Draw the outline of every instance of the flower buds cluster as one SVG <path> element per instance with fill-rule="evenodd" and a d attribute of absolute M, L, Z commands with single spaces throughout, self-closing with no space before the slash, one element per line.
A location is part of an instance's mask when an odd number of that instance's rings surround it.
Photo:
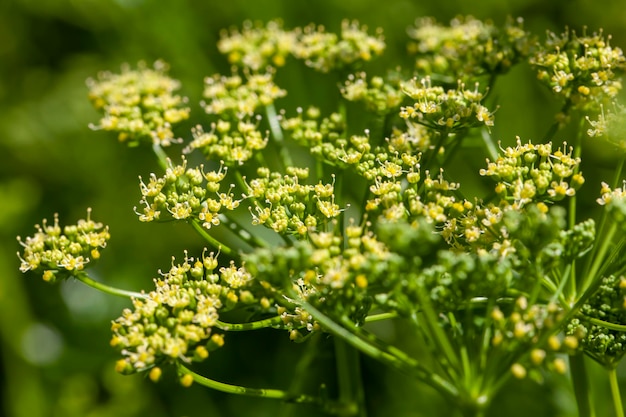
<path fill-rule="evenodd" d="M 234 28 L 229 31 L 222 31 L 217 45 L 220 52 L 226 54 L 230 63 L 249 68 L 255 71 L 263 70 L 269 65 L 280 67 L 284 65 L 288 56 L 292 53 L 297 42 L 298 32 L 283 30 L 282 22 L 274 20 L 267 23 L 265 27 L 248 21 L 245 22 L 241 31 Z"/>
<path fill-rule="evenodd" d="M 565 313 L 555 304 L 542 305 L 538 304 L 530 305 L 526 297 L 521 297 L 516 300 L 511 311 L 506 313 L 504 309 L 495 306 L 491 313 L 491 318 L 493 322 L 493 335 L 491 339 L 492 348 L 504 352 L 518 351 L 523 352 L 530 352 L 530 356 L 510 365 L 510 370 L 516 378 L 522 379 L 526 377 L 529 369 L 545 367 L 563 375 L 567 370 L 566 364 L 562 357 L 555 356 L 559 353 L 574 353 L 578 347 L 581 340 L 573 334 L 563 335 L 552 334 L 546 338 L 545 336 L 555 332 L 555 326 L 559 326 Z"/>
<path fill-rule="evenodd" d="M 117 132 L 120 141 L 133 145 L 146 141 L 150 143 L 166 146 L 178 141 L 172 131 L 172 125 L 188 118 L 190 110 L 184 106 L 188 99 L 173 93 L 180 88 L 180 83 L 167 75 L 168 65 L 158 60 L 152 69 L 141 62 L 135 70 L 123 66 L 121 74 L 114 74 L 107 72 L 100 73 L 97 80 L 90 78 L 87 82 L 89 89 L 89 97 L 96 109 L 104 112 L 104 116 L 94 128 Z"/>
<path fill-rule="evenodd" d="M 375 56 L 382 54 L 385 48 L 385 44 L 381 32 L 377 31 L 375 36 L 368 35 L 367 27 L 346 20 L 342 22 L 340 35 L 326 31 L 324 27 L 311 25 L 301 30 L 285 31 L 280 22 L 274 21 L 269 22 L 265 27 L 247 22 L 241 31 L 234 29 L 222 32 L 218 47 L 220 51 L 228 56 L 229 61 L 233 64 L 249 68 L 255 71 L 262 70 L 269 65 L 282 66 L 289 55 L 304 61 L 306 65 L 320 72 L 327 72 L 357 63 L 371 60 Z"/>
<path fill-rule="evenodd" d="M 231 166 L 236 165 L 240 165 L 252 158 L 257 151 L 265 148 L 268 142 L 267 132 L 264 136 L 258 129 L 257 124 L 246 120 L 240 120 L 233 122 L 221 120 L 212 124 L 210 132 L 205 132 L 202 126 L 198 125 L 192 129 L 193 139 L 184 150 L 184 153 L 189 153 L 198 148 L 205 156 L 209 160 L 219 160 L 226 165 Z"/>
<path fill-rule="evenodd" d="M 424 18 L 417 20 L 415 26 L 409 29 L 408 34 L 415 41 L 409 44 L 409 51 L 416 55 L 416 68 L 422 73 L 446 77 L 452 83 L 459 79 L 470 81 L 483 74 L 491 75 L 505 72 L 522 58 L 528 54 L 532 43 L 529 34 L 523 30 L 521 18 L 515 21 L 509 19 L 501 28 L 496 26 L 491 22 L 486 22 L 470 17 L 457 17 L 451 21 L 449 26 L 441 25 L 431 18 Z"/>
<path fill-rule="evenodd" d="M 493 126 L 493 113 L 480 103 L 484 96 L 478 89 L 478 82 L 473 90 L 467 90 L 464 83 L 459 81 L 456 89 L 447 90 L 440 86 L 433 86 L 430 77 L 425 77 L 419 81 L 415 79 L 403 84 L 402 88 L 405 94 L 415 101 L 414 105 L 401 108 L 400 116 L 405 119 L 412 120 L 435 130 L 447 133 L 452 133 L 473 127 L 484 126 Z"/>
<path fill-rule="evenodd" d="M 495 190 L 502 199 L 510 201 L 515 205 L 520 207 L 532 201 L 556 201 L 573 196 L 584 182 L 584 178 L 578 171 L 580 159 L 572 156 L 572 149 L 563 144 L 563 150 L 552 150 L 552 143 L 542 144 L 522 143 L 518 137 L 517 146 L 504 148 L 503 153 L 494 163 L 487 160 L 489 167 L 480 170 L 480 175 L 492 177 L 497 183 Z"/>
<path fill-rule="evenodd" d="M 380 115 L 384 115 L 395 111 L 399 108 L 404 96 L 400 90 L 391 84 L 387 83 L 380 77 L 373 77 L 368 81 L 365 73 L 361 72 L 355 75 L 351 73 L 341 90 L 342 96 L 349 101 L 360 101 L 364 103 L 367 110 Z"/>
<path fill-rule="evenodd" d="M 140 221 L 146 222 L 171 219 L 179 220 L 198 219 L 204 228 L 208 229 L 221 223 L 218 216 L 221 210 L 233 210 L 238 207 L 240 200 L 236 199 L 230 189 L 226 192 L 221 191 L 221 181 L 225 178 L 227 170 L 224 166 L 216 171 L 204 172 L 202 165 L 198 168 L 187 168 L 185 158 L 181 165 L 174 166 L 171 160 L 163 178 L 152 174 L 149 181 L 145 183 L 140 179 L 142 197 L 140 201 L 143 206 L 142 212 L 137 212 Z"/>
<path fill-rule="evenodd" d="M 201 103 L 207 113 L 219 115 L 223 118 L 231 118 L 235 119 L 244 116 L 252 116 L 257 108 L 271 105 L 276 99 L 286 96 L 286 91 L 278 87 L 273 81 L 273 73 L 268 70 L 265 74 L 255 73 L 246 75 L 245 84 L 242 77 L 236 74 L 228 77 L 217 75 L 205 78 L 203 97 L 209 101 Z"/>
<path fill-rule="evenodd" d="M 553 92 L 575 106 L 586 111 L 599 111 L 601 104 L 609 102 L 614 99 L 623 86 L 619 78 L 626 70 L 626 59 L 620 48 L 610 46 L 609 40 L 604 38 L 602 32 L 580 36 L 569 30 L 559 35 L 550 32 L 544 44 L 530 59 L 531 64 L 537 69 L 538 79 L 551 88 Z"/>
<path fill-rule="evenodd" d="M 170 270 L 155 280 L 155 289 L 143 297 L 133 298 L 133 309 L 126 308 L 120 317 L 113 322 L 111 346 L 119 349 L 124 358 L 118 361 L 116 368 L 120 373 L 129 373 L 146 370 L 163 363 L 181 361 L 201 361 L 207 358 L 210 352 L 224 345 L 224 338 L 222 334 L 213 332 L 213 327 L 217 325 L 220 311 L 231 309 L 239 303 L 250 304 L 257 301 L 249 289 L 253 279 L 246 269 L 234 265 L 218 268 L 218 263 L 215 253 L 209 253 L 198 259 L 186 256 L 182 264 L 172 266 Z"/>
<path fill-rule="evenodd" d="M 22 253 L 17 252 L 21 260 L 20 271 L 26 272 L 31 270 L 42 274 L 44 281 L 53 282 L 58 275 L 67 276 L 82 270 L 93 260 L 97 260 L 100 256 L 100 250 L 105 248 L 110 237 L 108 227 L 90 219 L 90 209 L 86 219 L 81 219 L 74 225 L 60 226 L 58 216 L 54 216 L 54 222 L 51 226 L 44 219 L 41 226 L 36 226 L 37 232 L 23 241 L 18 237 L 19 242 L 23 247 Z"/>
<path fill-rule="evenodd" d="M 344 210 L 335 201 L 335 195 L 334 184 L 325 184 L 321 182 L 314 185 L 304 183 L 310 174 L 307 168 L 301 168 L 287 167 L 287 175 L 271 172 L 266 168 L 259 168 L 258 177 L 250 180 L 247 184 L 248 188 L 247 196 L 253 199 L 255 208 L 249 208 L 253 218 L 253 224 L 265 225 L 280 234 L 294 234 L 299 237 L 304 237 L 312 230 L 318 230 L 338 216 Z"/>
<path fill-rule="evenodd" d="M 568 333 L 581 337 L 581 349 L 597 361 L 605 366 L 612 367 L 616 366 L 626 352 L 626 333 L 617 327 L 626 326 L 626 277 L 622 275 L 611 275 L 602 278 L 600 286 L 582 307 L 579 314 L 571 322 L 568 326 Z"/>

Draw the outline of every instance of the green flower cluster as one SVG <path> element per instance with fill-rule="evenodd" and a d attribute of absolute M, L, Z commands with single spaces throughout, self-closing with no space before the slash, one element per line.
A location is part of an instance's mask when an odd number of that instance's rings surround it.
<path fill-rule="evenodd" d="M 148 68 L 144 63 L 140 63 L 135 71 L 126 66 L 122 67 L 122 74 L 116 74 L 105 72 L 100 73 L 97 79 L 89 79 L 87 83 L 89 90 L 89 98 L 96 109 L 104 112 L 102 119 L 92 128 L 119 132 L 118 139 L 133 146 L 145 141 L 163 146 L 167 146 L 174 142 L 178 142 L 172 130 L 172 126 L 188 118 L 190 109 L 184 106 L 188 99 L 173 93 L 180 88 L 180 83 L 167 76 L 168 65 L 158 60 L 152 68 Z"/>
<path fill-rule="evenodd" d="M 480 169 L 480 175 L 492 177 L 497 183 L 495 190 L 501 199 L 508 201 L 517 207 L 521 207 L 530 202 L 551 202 L 558 201 L 566 197 L 574 196 L 576 192 L 584 182 L 584 178 L 579 171 L 580 159 L 572 156 L 572 148 L 568 148 L 566 143 L 563 144 L 563 150 L 553 150 L 551 143 L 542 144 L 522 143 L 518 137 L 517 146 L 504 148 L 503 155 L 493 162 L 487 161 L 488 165 L 486 169 Z"/>
<path fill-rule="evenodd" d="M 290 55 L 304 61 L 306 65 L 320 72 L 327 72 L 370 60 L 384 51 L 385 45 L 381 32 L 377 31 L 375 36 L 367 35 L 367 27 L 346 20 L 342 22 L 340 35 L 326 31 L 324 27 L 311 25 L 306 27 L 302 30 L 285 31 L 279 21 L 271 21 L 265 27 L 247 22 L 242 31 L 235 29 L 222 32 L 218 47 L 220 51 L 228 56 L 229 61 L 233 64 L 245 67 L 255 71 L 263 70 L 268 65 L 281 66 L 285 64 L 286 58 Z"/>
<path fill-rule="evenodd" d="M 346 100 L 356 102 L 363 102 L 367 110 L 379 115 L 385 115 L 397 111 L 403 101 L 404 96 L 397 85 L 386 83 L 382 77 L 373 77 L 368 82 L 366 72 L 360 72 L 358 73 L 349 75 L 347 80 L 341 90 L 341 94 Z"/>
<path fill-rule="evenodd" d="M 394 260 L 392 254 L 373 232 L 364 227 L 352 224 L 347 226 L 344 235 L 328 232 L 310 233 L 309 240 L 299 241 L 293 245 L 279 250 L 269 249 L 261 249 L 245 255 L 246 267 L 259 280 L 267 282 L 273 287 L 279 290 L 287 290 L 287 301 L 279 310 L 290 330 L 290 337 L 300 339 L 304 330 L 311 332 L 320 330 L 320 326 L 306 310 L 301 308 L 302 302 L 321 304 L 325 311 L 340 317 L 344 316 L 357 321 L 364 318 L 372 305 L 371 295 L 381 292 L 381 286 L 388 289 L 395 279 L 389 275 L 393 268 Z M 379 301 L 384 303 L 386 298 L 382 293 Z"/>
<path fill-rule="evenodd" d="M 430 77 L 425 77 L 420 80 L 414 79 L 402 85 L 403 92 L 416 102 L 411 106 L 402 107 L 400 114 L 402 118 L 415 121 L 437 131 L 448 134 L 474 127 L 483 126 L 493 126 L 493 113 L 480 103 L 485 95 L 478 90 L 478 82 L 473 90 L 467 90 L 464 83 L 459 82 L 456 89 L 447 90 L 440 86 L 433 86 Z"/>
<path fill-rule="evenodd" d="M 205 132 L 202 126 L 198 125 L 192 129 L 193 139 L 182 152 L 189 153 L 198 148 L 208 160 L 219 160 L 226 165 L 230 166 L 237 165 L 242 165 L 254 156 L 256 152 L 265 148 L 268 142 L 267 131 L 265 135 L 258 130 L 258 124 L 246 119 L 232 122 L 220 120 L 212 124 L 210 132 Z"/>
<path fill-rule="evenodd" d="M 295 48 L 298 41 L 298 32 L 284 30 L 281 21 L 273 20 L 263 27 L 260 23 L 254 24 L 249 21 L 244 22 L 242 30 L 233 27 L 230 31 L 222 31 L 217 45 L 220 52 L 227 55 L 229 63 L 259 71 L 270 65 L 280 67 L 285 65 L 287 58 Z"/>
<path fill-rule="evenodd" d="M 613 275 L 602 278 L 599 287 L 582 307 L 579 314 L 571 322 L 568 326 L 568 333 L 581 337 L 581 350 L 601 364 L 610 368 L 615 368 L 626 352 L 626 277 Z"/>
<path fill-rule="evenodd" d="M 249 272 L 243 267 L 237 267 L 232 263 L 226 267 L 218 268 L 218 262 L 216 253 L 204 254 L 198 259 L 186 256 L 182 264 L 172 266 L 169 271 L 154 280 L 155 290 L 132 299 L 133 308 L 124 309 L 121 316 L 112 323 L 112 336 L 111 345 L 120 351 L 123 357 L 116 365 L 117 372 L 130 373 L 151 369 L 150 378 L 157 380 L 161 373 L 159 366 L 165 363 L 200 361 L 206 359 L 212 351 L 224 345 L 224 334 L 213 332 L 214 326 L 229 327 L 219 322 L 219 312 L 229 310 L 239 305 L 259 304 L 260 302 L 250 290 L 258 291 L 260 287 L 253 285 L 254 281 Z M 269 306 L 269 300 L 265 299 L 261 304 Z"/>
<path fill-rule="evenodd" d="M 233 210 L 238 207 L 241 200 L 236 199 L 230 188 L 227 192 L 220 192 L 221 182 L 226 177 L 227 167 L 221 167 L 216 171 L 204 172 L 203 167 L 195 168 L 187 168 L 187 161 L 183 158 L 182 165 L 175 165 L 170 161 L 164 176 L 160 177 L 152 174 L 147 184 L 141 180 L 141 189 L 142 197 L 140 201 L 143 207 L 141 213 L 136 210 L 140 221 L 147 222 L 161 220 L 199 220 L 204 228 L 208 229 L 220 224 L 219 213 L 223 210 Z"/>
<path fill-rule="evenodd" d="M 615 98 L 623 86 L 619 78 L 626 70 L 626 59 L 620 48 L 610 46 L 609 40 L 604 38 L 602 32 L 579 36 L 573 31 L 568 30 L 560 35 L 549 32 L 548 37 L 544 43 L 530 58 L 530 63 L 536 68 L 539 80 L 545 84 L 568 104 L 585 111 L 598 112 L 601 104 L 606 104 Z"/>
<path fill-rule="evenodd" d="M 288 235 L 292 234 L 302 238 L 307 237 L 311 231 L 322 230 L 341 214 L 343 210 L 335 201 L 335 194 L 334 183 L 326 184 L 320 182 L 314 185 L 304 183 L 309 178 L 309 170 L 305 168 L 288 167 L 285 175 L 275 172 L 271 172 L 266 168 L 259 168 L 257 172 L 258 177 L 251 179 L 246 183 L 247 187 L 246 195 L 254 201 L 250 211 L 255 225 L 264 225 L 281 234 Z"/>
<path fill-rule="evenodd" d="M 514 21 L 510 18 L 501 28 L 488 21 L 482 21 L 469 16 L 453 18 L 449 26 L 439 24 L 434 18 L 417 19 L 415 27 L 409 29 L 408 34 L 414 41 L 409 44 L 409 52 L 416 55 L 416 67 L 419 72 L 452 83 L 459 79 L 469 82 L 482 75 L 493 75 L 505 72 L 529 53 L 532 45 L 532 40 L 529 34 L 523 30 L 521 18 Z"/>
<path fill-rule="evenodd" d="M 526 297 L 520 297 L 515 300 L 513 308 L 501 308 L 497 306 L 491 311 L 490 317 L 493 321 L 494 329 L 490 341 L 493 348 L 503 354 L 498 356 L 498 360 L 511 361 L 506 352 L 518 351 L 528 352 L 528 356 L 520 358 L 510 364 L 510 370 L 514 377 L 521 379 L 525 378 L 530 372 L 546 369 L 562 374 L 567 373 L 567 366 L 565 361 L 558 353 L 573 353 L 578 347 L 580 342 L 579 338 L 573 335 L 566 336 L 554 334 L 564 317 L 564 312 L 555 304 L 542 305 L 538 304 L 531 304 Z M 497 365 L 492 362 L 490 366 Z"/>
<path fill-rule="evenodd" d="M 18 236 L 18 240 L 23 247 L 22 253 L 18 252 L 21 262 L 20 271 L 24 272 L 31 271 L 41 273 L 44 280 L 53 283 L 57 277 L 66 277 L 83 270 L 91 262 L 99 259 L 101 249 L 105 248 L 110 237 L 108 227 L 101 223 L 95 222 L 90 218 L 91 211 L 88 209 L 87 218 L 79 220 L 75 225 L 60 226 L 58 216 L 55 215 L 53 224 L 49 225 L 44 218 L 42 225 L 36 225 L 37 232 L 32 236 L 27 237 L 24 242 Z"/>
<path fill-rule="evenodd" d="M 211 77 L 206 77 L 203 97 L 210 101 L 201 103 L 207 113 L 217 115 L 221 117 L 235 120 L 244 116 L 252 116 L 259 107 L 265 107 L 272 104 L 277 99 L 285 96 L 287 92 L 274 84 L 273 73 L 269 69 L 265 74 L 255 73 L 246 75 L 245 84 L 242 77 L 236 74 L 229 76 L 215 75 Z"/>

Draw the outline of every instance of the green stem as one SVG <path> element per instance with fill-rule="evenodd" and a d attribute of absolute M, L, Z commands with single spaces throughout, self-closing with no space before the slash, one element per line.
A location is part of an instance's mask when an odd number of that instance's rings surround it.
<path fill-rule="evenodd" d="M 304 301 L 300 303 L 303 308 L 330 333 L 344 340 L 349 344 L 365 354 L 399 371 L 410 375 L 428 384 L 444 395 L 453 400 L 457 399 L 459 394 L 456 388 L 436 374 L 425 368 L 416 361 L 406 355 L 400 356 L 382 350 L 361 338 L 337 323 L 327 316 L 322 313 L 308 302 Z"/>
<path fill-rule="evenodd" d="M 89 286 L 102 292 L 112 295 L 119 296 L 127 298 L 147 298 L 146 294 L 130 291 L 124 290 L 109 286 L 94 280 L 88 276 L 86 272 L 79 272 L 73 275 L 76 279 Z"/>
<path fill-rule="evenodd" d="M 613 368 L 608 369 L 610 386 L 613 402 L 615 414 L 616 417 L 624 417 L 624 411 L 622 403 L 621 396 L 617 374 L 615 367 L 611 367 Z"/>
<path fill-rule="evenodd" d="M 367 323 L 385 320 L 397 318 L 398 316 L 397 312 L 388 312 L 384 313 L 381 313 L 368 316 L 365 319 L 365 323 Z"/>
<path fill-rule="evenodd" d="M 352 347 L 348 345 L 346 341 L 336 337 L 334 340 L 338 383 L 339 395 L 338 402 L 343 405 L 345 411 L 344 416 L 353 416 L 366 417 L 366 411 L 364 405 L 364 395 L 361 381 L 360 358 L 359 352 Z"/>
<path fill-rule="evenodd" d="M 219 250 L 223 253 L 227 255 L 232 254 L 233 250 L 229 247 L 223 244 L 216 239 L 210 235 L 208 233 L 202 226 L 197 219 L 193 219 L 190 223 L 197 232 L 210 244 L 215 248 Z"/>
<path fill-rule="evenodd" d="M 579 413 L 579 417 L 594 417 L 595 414 L 592 403 L 592 399 L 593 397 L 590 388 L 588 375 L 584 360 L 584 355 L 581 354 L 569 355 L 570 371 Z"/>
<path fill-rule="evenodd" d="M 321 333 L 316 333 L 306 345 L 306 348 L 303 354 L 299 356 L 299 359 L 296 365 L 291 383 L 289 389 L 290 392 L 300 392 L 303 390 L 305 383 L 310 377 L 310 367 L 313 360 L 319 352 L 319 341 L 322 336 Z M 296 414 L 294 410 L 294 404 L 286 404 L 280 411 L 279 417 L 290 417 Z"/>
<path fill-rule="evenodd" d="M 606 227 L 608 217 L 608 213 L 606 209 L 603 209 L 602 212 L 598 227 L 596 231 L 596 242 L 601 241 L 605 242 L 607 240 L 602 238 Z M 594 245 L 588 257 L 584 268 L 584 272 L 583 276 L 589 276 L 589 271 L 591 267 L 591 263 L 597 259 L 598 245 Z M 618 184 L 621 179 L 621 175 L 623 170 L 625 159 L 620 159 L 618 163 L 612 183 L 612 188 L 616 188 Z"/>
<path fill-rule="evenodd" d="M 448 337 L 439 325 L 439 321 L 437 317 L 437 313 L 433 307 L 428 296 L 420 289 L 417 293 L 425 320 L 424 323 L 424 329 L 429 331 L 432 340 L 440 350 L 447 362 L 453 369 L 458 370 L 459 368 L 459 359 L 456 354 Z"/>
<path fill-rule="evenodd" d="M 282 161 L 283 167 L 293 166 L 293 162 L 290 154 L 287 148 L 285 147 L 283 131 L 282 130 L 279 122 L 274 104 L 273 103 L 266 106 L 266 114 L 268 118 L 268 122 L 272 136 L 275 142 L 279 149 L 279 155 Z"/>
<path fill-rule="evenodd" d="M 229 323 L 223 322 L 218 320 L 214 326 L 225 331 L 247 331 L 279 326 L 283 323 L 281 316 L 273 317 L 253 322 L 243 323 Z"/>
<path fill-rule="evenodd" d="M 498 151 L 496 147 L 493 142 L 491 137 L 486 129 L 481 129 L 481 137 L 488 153 L 491 161 L 496 161 L 498 158 Z"/>
<path fill-rule="evenodd" d="M 157 157 L 159 164 L 164 171 L 167 170 L 168 164 L 168 157 L 167 155 L 162 148 L 158 143 L 154 143 L 152 147 L 154 152 Z"/>
<path fill-rule="evenodd" d="M 609 322 L 594 318 L 588 318 L 591 323 L 608 329 L 617 331 L 622 332 L 626 332 L 626 325 L 621 325 Z"/>
<path fill-rule="evenodd" d="M 614 236 L 617 231 L 617 224 L 611 224 L 610 228 L 602 240 L 601 245 L 594 257 L 593 263 L 589 270 L 584 278 L 585 279 L 584 284 L 582 287 L 582 291 L 585 292 L 592 284 L 594 282 L 600 268 L 605 261 L 605 256 L 607 252 L 612 240 Z"/>
<path fill-rule="evenodd" d="M 220 218 L 226 227 L 230 230 L 239 238 L 246 243 L 253 247 L 268 247 L 269 245 L 267 242 L 256 235 L 250 232 L 234 219 L 222 214 L 221 213 Z"/>
<path fill-rule="evenodd" d="M 194 372 L 189 369 L 181 363 L 177 363 L 177 368 L 180 374 L 186 375 L 190 375 L 196 383 L 215 390 L 231 394 L 282 400 L 283 401 L 294 403 L 299 403 L 320 404 L 321 402 L 319 398 L 304 394 L 292 394 L 283 390 L 271 389 L 262 389 L 252 388 L 228 384 L 209 379 Z"/>

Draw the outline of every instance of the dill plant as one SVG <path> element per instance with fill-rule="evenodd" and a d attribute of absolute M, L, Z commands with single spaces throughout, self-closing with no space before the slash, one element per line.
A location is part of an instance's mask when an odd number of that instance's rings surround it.
<path fill-rule="evenodd" d="M 626 192 L 622 182 L 623 155 L 611 178 L 600 184 L 586 184 L 581 168 L 583 141 L 604 139 L 623 154 L 625 111 L 617 101 L 626 59 L 602 32 L 549 34 L 542 40 L 526 32 L 519 18 L 499 25 L 462 16 L 446 25 L 422 18 L 408 31 L 410 52 L 416 66 L 377 74 L 367 73 L 367 63 L 385 52 L 384 34 L 347 20 L 337 34 L 315 25 L 288 30 L 281 22 L 251 23 L 222 32 L 218 47 L 232 65 L 232 73 L 206 76 L 198 124 L 178 139 L 176 125 L 190 118 L 192 103 L 176 93 L 181 85 L 169 76 L 167 64 L 124 66 L 119 73 L 105 72 L 88 81 L 89 99 L 103 117 L 91 127 L 115 133 L 122 144 L 151 148 L 163 170 L 140 179 L 136 214 L 141 222 L 183 221 L 206 240 L 206 249 L 199 254 L 182 253 L 140 293 L 113 288 L 88 276 L 90 264 L 98 260 L 110 236 L 108 227 L 92 219 L 91 209 L 79 223 L 62 226 L 57 217 L 36 227 L 36 233 L 20 241 L 21 272 L 37 273 L 47 282 L 73 278 L 106 293 L 130 298 L 131 305 L 112 321 L 111 346 L 121 354 L 115 368 L 123 374 L 144 373 L 155 383 L 171 368 L 185 387 L 195 383 L 224 392 L 307 404 L 328 415 L 365 416 L 367 411 L 357 357 L 362 354 L 434 388 L 465 416 L 482 416 L 511 379 L 540 378 L 547 373 L 570 374 L 581 416 L 595 416 L 583 357 L 589 357 L 606 367 L 617 416 L 624 416 L 615 368 L 626 350 L 626 264 L 623 260 L 626 223 Z M 228 347 L 228 333 L 273 328 L 293 341 L 305 343 L 321 334 L 332 335 L 336 347 L 338 392 L 333 394 L 286 389 L 236 386 L 197 373 L 193 363 L 211 360 L 211 351 Z M 539 81 L 561 100 L 562 106 L 544 138 L 517 138 L 515 146 L 499 147 L 489 130 L 497 122 L 495 105 L 490 95 L 496 79 L 520 62 L 529 62 Z M 276 110 L 287 91 L 275 83 L 275 74 L 297 60 L 313 71 L 341 77 L 335 109 L 320 109 L 302 99 L 301 107 Z M 487 195 L 469 195 L 446 168 L 471 143 L 481 142 L 486 163 L 475 175 L 490 183 Z M 403 321 L 421 347 L 419 355 L 401 349 L 366 326 L 375 321 Z M 583 187 L 598 188 L 598 217 L 580 219 L 578 192 Z M 358 132 L 349 125 L 355 110 L 367 115 L 368 126 Z M 575 137 L 557 143 L 558 134 L 567 123 L 577 126 Z M 248 320 L 228 321 L 228 311 L 246 311 Z M 213 231 L 223 227 L 232 235 L 228 245 Z M 170 145 L 184 143 L 183 156 L 168 154 Z M 205 160 L 200 166 L 189 163 L 199 155 Z M 261 226 L 273 233 L 257 233 Z"/>

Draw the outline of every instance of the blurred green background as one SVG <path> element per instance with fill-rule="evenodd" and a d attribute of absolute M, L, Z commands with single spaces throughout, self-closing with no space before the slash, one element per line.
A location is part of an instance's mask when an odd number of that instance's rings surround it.
<path fill-rule="evenodd" d="M 156 385 L 139 376 L 122 377 L 112 370 L 117 355 L 109 346 L 109 324 L 128 302 L 101 295 L 72 281 L 51 287 L 36 276 L 20 274 L 15 236 L 32 234 L 34 225 L 58 212 L 63 222 L 73 222 L 85 215 L 87 206 L 93 208 L 92 218 L 110 225 L 112 238 L 95 273 L 104 282 L 134 290 L 150 287 L 158 269 L 168 267 L 172 256 L 182 257 L 183 248 L 197 253 L 203 242 L 184 225 L 148 225 L 139 223 L 132 209 L 139 199 L 137 177 L 159 169 L 152 155 L 143 149 L 125 149 L 110 134 L 90 131 L 88 125 L 99 117 L 88 103 L 85 79 L 102 70 L 117 71 L 121 63 L 162 59 L 171 64 L 171 75 L 183 82 L 183 94 L 190 96 L 194 121 L 203 121 L 199 105 L 203 77 L 217 72 L 228 73 L 228 64 L 215 48 L 221 29 L 239 25 L 246 19 L 265 21 L 280 17 L 288 28 L 315 22 L 337 31 L 342 18 L 357 19 L 371 27 L 383 27 L 389 47 L 384 60 L 405 63 L 406 29 L 419 16 L 433 16 L 444 22 L 461 13 L 502 22 L 507 15 L 524 17 L 526 28 L 542 37 L 546 30 L 562 31 L 566 25 L 579 31 L 585 24 L 592 31 L 602 27 L 613 36 L 612 44 L 626 48 L 626 2 L 622 0 L 546 0 L 420 1 L 396 0 L 254 0 L 198 1 L 186 0 L 6 0 L 0 3 L 0 156 L 0 240 L 0 412 L 9 417 L 238 416 L 316 416 L 316 409 L 287 407 L 274 401 L 235 397 L 194 386 L 185 390 L 168 378 Z M 205 372 L 218 380 L 260 387 L 287 387 L 306 346 L 290 344 L 285 333 L 262 332 L 228 337 L 227 347 L 213 355 Z M 522 65 L 495 85 L 500 106 L 493 135 L 507 143 L 519 136 L 537 141 L 551 122 L 551 112 L 558 107 L 547 92 L 529 83 L 534 76 Z M 367 400 L 373 416 L 449 416 L 449 410 L 433 392 L 365 360 L 364 366 Z M 574 416 L 575 405 L 566 380 L 555 380 L 542 387 L 530 382 L 519 383 L 496 400 L 509 416 Z M 277 105 L 289 109 L 306 105 L 311 97 L 322 107 L 328 99 L 302 78 L 283 78 L 290 95 Z M 332 350 L 327 349 L 329 340 L 320 339 L 311 386 L 332 375 Z M 611 161 L 599 155 L 586 164 L 587 178 L 601 174 Z M 596 385 L 601 397 L 609 387 L 600 379 Z M 470 161 L 478 169 L 484 160 Z"/>

